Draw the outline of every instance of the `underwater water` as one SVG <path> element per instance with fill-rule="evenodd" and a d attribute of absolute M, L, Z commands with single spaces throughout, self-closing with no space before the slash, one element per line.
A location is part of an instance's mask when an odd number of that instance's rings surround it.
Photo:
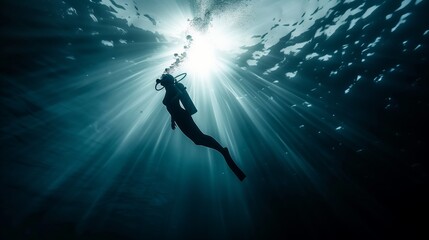
<path fill-rule="evenodd" d="M 428 0 L 343 0 L 234 0 L 230 1 L 200 0 L 157 1 L 153 0 L 54 0 L 20 1 L 4 0 L 2 6 L 0 84 L 1 124 L 0 161 L 1 239 L 351 239 L 382 239 L 393 236 L 409 239 L 427 239 L 428 193 L 427 132 L 429 105 L 428 76 L 429 37 Z M 218 152 L 195 144 L 181 132 L 170 128 L 170 117 L 163 103 L 164 91 L 154 91 L 155 82 L 167 67 L 174 76 L 186 71 L 187 77 L 182 81 L 198 110 L 192 117 L 203 132 L 212 136 L 229 149 L 234 160 L 248 176 L 242 183 L 236 178 Z"/>

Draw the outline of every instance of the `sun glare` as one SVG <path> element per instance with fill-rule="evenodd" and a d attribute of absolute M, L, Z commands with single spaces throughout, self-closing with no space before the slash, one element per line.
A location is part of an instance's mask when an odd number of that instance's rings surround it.
<path fill-rule="evenodd" d="M 202 34 L 198 34 L 193 37 L 193 43 L 189 50 L 188 55 L 188 60 L 187 64 L 190 69 L 199 75 L 204 75 L 209 74 L 211 70 L 215 67 L 216 63 L 216 57 L 217 59 L 216 52 L 217 50 L 208 37 Z"/>
<path fill-rule="evenodd" d="M 226 75 L 230 70 L 234 60 L 234 56 L 237 52 L 236 49 L 240 49 L 237 45 L 243 43 L 237 31 L 231 28 L 230 25 L 225 24 L 226 19 L 214 19 L 210 23 L 209 27 L 205 28 L 200 28 L 194 25 L 189 21 L 183 20 L 189 24 L 183 28 L 178 27 L 169 29 L 166 35 L 170 37 L 170 41 L 174 43 L 169 50 L 167 47 L 162 57 L 174 56 L 175 61 L 171 61 L 168 68 L 162 67 L 162 69 L 167 69 L 171 74 L 176 75 L 184 72 L 188 74 L 187 77 L 188 84 L 195 83 L 197 86 L 206 87 L 217 81 L 224 80 Z M 171 26 L 175 25 L 172 22 Z"/>
<path fill-rule="evenodd" d="M 185 63 L 185 67 L 191 72 L 196 74 L 200 76 L 206 77 L 210 74 L 217 68 L 218 58 L 219 56 L 217 54 L 218 51 L 209 36 L 203 34 L 195 33 L 191 36 L 193 36 L 193 41 L 192 45 L 189 49 L 187 59 Z"/>

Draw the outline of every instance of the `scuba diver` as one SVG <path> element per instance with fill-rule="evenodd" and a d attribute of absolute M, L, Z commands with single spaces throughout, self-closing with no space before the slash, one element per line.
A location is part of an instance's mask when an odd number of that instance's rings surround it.
<path fill-rule="evenodd" d="M 242 182 L 246 176 L 234 162 L 227 147 L 223 147 L 212 137 L 202 133 L 194 121 L 191 115 L 198 112 L 188 94 L 185 86 L 177 81 L 175 77 L 167 73 L 162 75 L 161 79 L 156 79 L 155 89 L 159 92 L 162 88 L 158 89 L 156 85 L 161 84 L 166 91 L 163 102 L 171 116 L 171 127 L 174 131 L 177 125 L 186 136 L 192 140 L 195 144 L 205 146 L 216 150 L 221 153 L 230 168 L 239 179 Z M 180 101 L 185 108 L 184 110 L 181 106 Z M 186 75 L 186 72 L 177 76 Z"/>

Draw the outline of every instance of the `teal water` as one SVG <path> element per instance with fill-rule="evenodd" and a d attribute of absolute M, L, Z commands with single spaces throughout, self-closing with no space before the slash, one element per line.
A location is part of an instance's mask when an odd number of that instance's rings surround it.
<path fill-rule="evenodd" d="M 426 153 L 427 146 L 428 78 L 427 66 L 429 29 L 426 0 L 383 1 L 233 1 L 122 1 L 116 0 L 6 1 L 2 5 L 1 44 L 1 175 L 1 239 L 266 239 L 383 238 L 398 236 L 410 239 L 426 235 L 424 217 L 428 215 L 427 197 L 428 181 Z M 169 66 L 174 74 L 188 73 L 183 81 L 198 110 L 193 118 L 202 131 L 212 136 L 229 149 L 233 158 L 248 177 L 242 182 L 235 177 L 219 153 L 195 144 L 177 129 L 170 130 L 170 117 L 162 102 L 164 91 L 154 91 L 155 81 Z M 186 35 L 192 35 L 193 43 L 188 42 Z"/>

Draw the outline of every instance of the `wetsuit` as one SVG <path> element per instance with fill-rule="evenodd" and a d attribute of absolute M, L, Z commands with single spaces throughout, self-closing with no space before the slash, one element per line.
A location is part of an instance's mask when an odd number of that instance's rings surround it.
<path fill-rule="evenodd" d="M 223 148 L 214 138 L 203 133 L 201 131 L 196 124 L 192 118 L 191 114 L 181 107 L 179 100 L 182 93 L 176 85 L 171 83 L 163 85 L 166 89 L 166 93 L 163 102 L 171 116 L 172 125 L 173 127 L 174 121 L 178 125 L 182 132 L 189 138 L 197 145 L 202 145 L 214 149 L 218 151 L 223 155 L 225 160 L 230 168 L 239 179 L 243 181 L 246 176 L 241 170 L 235 163 L 232 158 L 227 148 Z"/>
<path fill-rule="evenodd" d="M 217 150 L 223 154 L 224 148 L 212 137 L 204 134 L 198 127 L 188 112 L 180 106 L 179 99 L 181 92 L 176 86 L 172 85 L 166 87 L 166 92 L 165 96 L 163 100 L 163 104 L 166 105 L 167 109 L 171 116 L 173 121 L 174 121 L 185 135 L 189 138 L 197 145 L 201 145 Z"/>

